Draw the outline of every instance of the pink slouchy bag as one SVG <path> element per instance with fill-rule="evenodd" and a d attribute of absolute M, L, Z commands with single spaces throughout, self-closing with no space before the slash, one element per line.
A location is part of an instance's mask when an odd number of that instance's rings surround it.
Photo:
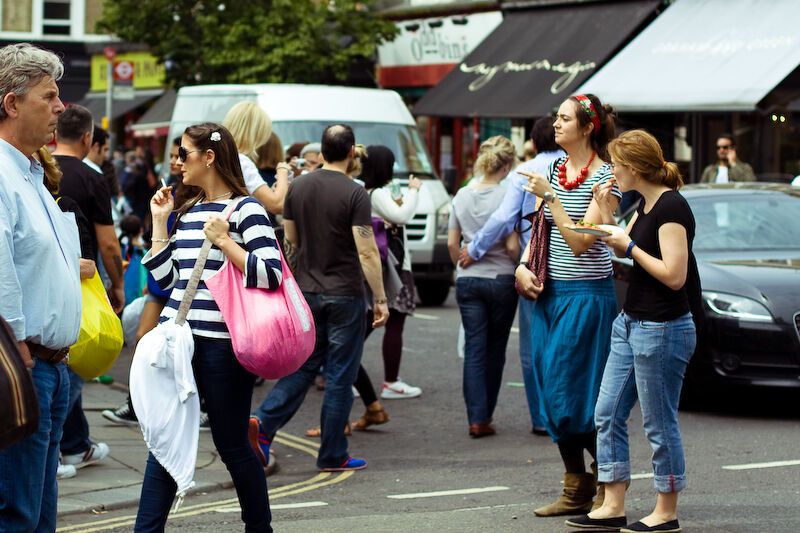
<path fill-rule="evenodd" d="M 222 314 L 230 334 L 234 352 L 240 364 L 251 373 L 266 379 L 280 379 L 298 370 L 312 354 L 315 344 L 316 331 L 312 313 L 289 268 L 279 247 L 282 269 L 282 284 L 275 290 L 244 287 L 244 273 L 226 258 L 220 270 L 205 282 Z M 226 221 L 230 216 L 232 209 L 227 214 Z"/>

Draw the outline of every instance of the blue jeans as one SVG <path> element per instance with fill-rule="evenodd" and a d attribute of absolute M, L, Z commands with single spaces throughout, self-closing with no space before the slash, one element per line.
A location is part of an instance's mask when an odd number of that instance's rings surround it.
<path fill-rule="evenodd" d="M 637 321 L 622 313 L 613 322 L 610 353 L 604 372 L 595 414 L 595 422 L 598 429 L 597 446 L 598 482 L 622 482 L 630 479 L 630 461 L 627 428 L 629 414 L 638 397 L 641 407 L 645 433 L 653 450 L 654 485 L 657 491 L 665 493 L 682 491 L 686 485 L 684 456 L 678 418 L 678 407 L 685 370 L 694 351 L 696 342 L 695 329 L 691 314 L 666 322 Z"/>
<path fill-rule="evenodd" d="M 519 298 L 519 311 L 518 318 L 520 334 L 519 335 L 519 345 L 521 369 L 532 426 L 536 428 L 540 428 L 544 427 L 541 412 L 542 408 L 540 400 L 536 390 L 532 357 L 531 338 L 530 334 L 531 328 L 531 319 L 536 302 L 523 298 Z"/>
<path fill-rule="evenodd" d="M 326 295 L 318 293 L 303 293 L 313 313 L 316 330 L 316 345 L 313 353 L 303 366 L 294 373 L 279 380 L 256 412 L 270 442 L 278 430 L 292 418 L 302 404 L 309 387 L 323 365 L 326 383 L 321 414 L 321 443 L 317 461 L 318 468 L 340 467 L 349 459 L 348 443 L 343 431 L 348 422 L 353 400 L 351 386 L 355 382 L 362 355 L 366 324 L 365 317 L 366 310 L 363 297 Z"/>
<path fill-rule="evenodd" d="M 62 454 L 67 455 L 82 454 L 89 450 L 92 444 L 89 435 L 89 426 L 82 407 L 82 397 L 83 379 L 70 369 L 68 369 L 70 388 L 68 411 L 67 417 L 64 424 L 62 438 L 60 446 Z"/>
<path fill-rule="evenodd" d="M 262 465 L 249 443 L 248 436 L 249 416 L 255 376 L 246 371 L 237 361 L 230 340 L 194 336 L 195 351 L 192 363 L 200 397 L 204 399 L 213 441 L 233 481 L 242 511 L 241 518 L 245 525 L 245 531 L 255 533 L 272 532 L 266 478 Z M 135 527 L 135 532 L 162 532 L 177 489 L 175 481 L 152 455 L 148 453 L 148 458 Z"/>
<path fill-rule="evenodd" d="M 456 282 L 456 298 L 460 311 L 465 333 L 465 340 L 463 372 L 463 392 L 469 424 L 489 423 L 493 416 L 501 386 L 508 338 L 516 310 L 517 293 L 514 287 L 514 277 L 510 275 L 499 275 L 495 279 L 474 277 L 459 277 Z"/>
<path fill-rule="evenodd" d="M 56 527 L 57 507 L 57 491 L 56 476 L 59 460 L 59 445 L 62 435 L 62 428 L 66 417 L 69 397 L 69 379 L 65 363 L 51 364 L 37 359 L 32 375 L 39 403 L 40 419 L 37 431 L 31 436 L 7 448 L 0 450 L 0 529 L 3 533 L 32 532 L 54 532 Z"/>

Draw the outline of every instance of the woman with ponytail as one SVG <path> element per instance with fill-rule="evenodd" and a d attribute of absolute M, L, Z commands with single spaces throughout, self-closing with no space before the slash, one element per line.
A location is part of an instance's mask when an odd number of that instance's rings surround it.
<path fill-rule="evenodd" d="M 537 300 L 531 318 L 530 331 L 519 333 L 530 335 L 532 357 L 532 378 L 540 404 L 541 420 L 553 440 L 558 446 L 565 470 L 562 494 L 554 503 L 533 510 L 537 516 L 574 515 L 589 512 L 602 498 L 601 494 L 595 502 L 597 488 L 594 462 L 588 472 L 584 457 L 586 451 L 594 460 L 596 453 L 596 437 L 594 413 L 602 376 L 609 350 L 609 341 L 616 308 L 611 259 L 608 248 L 594 236 L 571 231 L 578 220 L 596 224 L 602 222 L 601 209 L 593 195 L 594 185 L 607 185 L 609 206 L 616 208 L 620 194 L 612 179 L 612 170 L 607 158 L 607 144 L 614 135 L 614 120 L 611 108 L 603 105 L 595 95 L 579 94 L 568 98 L 560 105 L 554 125 L 555 141 L 568 154 L 551 163 L 546 175 L 519 171 L 530 180 L 525 189 L 543 200 L 544 215 L 550 225 L 546 280 L 539 280 L 523 261 L 515 270 L 517 284 L 527 297 Z M 521 257 L 529 258 L 530 242 Z"/>
<path fill-rule="evenodd" d="M 619 256 L 634 259 L 624 308 L 613 324 L 610 353 L 604 373 L 596 409 L 598 478 L 605 486 L 605 498 L 602 506 L 586 515 L 566 522 L 570 527 L 618 529 L 623 532 L 679 532 L 677 505 L 678 493 L 686 487 L 684 456 L 678 420 L 678 407 L 684 374 L 696 344 L 696 330 L 689 304 L 699 289 L 696 266 L 692 253 L 695 221 L 687 202 L 676 190 L 684 183 L 676 165 L 664 160 L 661 148 L 653 136 L 642 130 L 630 130 L 611 142 L 609 148 L 616 181 L 621 191 L 637 190 L 643 199 L 627 228 L 602 239 Z M 654 511 L 640 521 L 626 526 L 625 507 L 625 489 L 631 475 L 626 419 L 637 399 L 640 403 L 645 433 L 653 449 L 654 484 L 658 494 Z M 602 207 L 603 222 L 612 223 L 616 200 L 610 201 L 610 185 L 595 186 L 595 201 Z"/>

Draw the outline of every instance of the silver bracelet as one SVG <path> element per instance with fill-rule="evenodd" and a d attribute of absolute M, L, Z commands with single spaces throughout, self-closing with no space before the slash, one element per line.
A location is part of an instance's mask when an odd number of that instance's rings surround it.
<path fill-rule="evenodd" d="M 171 241 L 170 240 L 169 238 L 162 238 L 164 239 L 157 238 L 151 238 L 151 242 L 163 243 L 167 243 Z"/>

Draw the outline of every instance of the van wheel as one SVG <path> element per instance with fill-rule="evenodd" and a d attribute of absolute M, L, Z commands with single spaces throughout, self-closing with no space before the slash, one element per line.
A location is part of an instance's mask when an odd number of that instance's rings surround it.
<path fill-rule="evenodd" d="M 439 306 L 444 303 L 448 296 L 450 288 L 450 284 L 446 281 L 422 281 L 416 283 L 416 288 L 423 306 Z"/>

